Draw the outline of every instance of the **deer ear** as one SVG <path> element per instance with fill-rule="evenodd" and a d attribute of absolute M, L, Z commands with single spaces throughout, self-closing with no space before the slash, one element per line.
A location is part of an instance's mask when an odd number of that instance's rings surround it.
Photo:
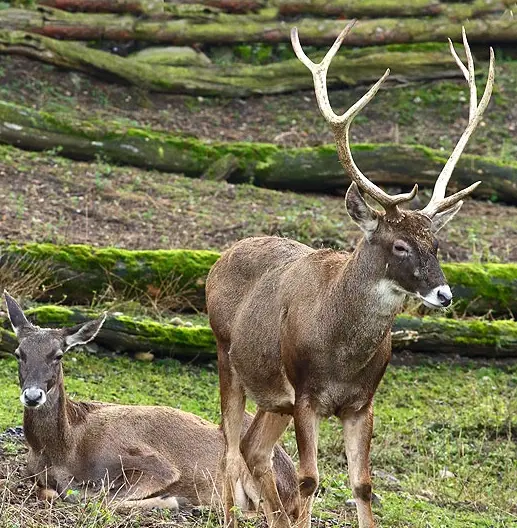
<path fill-rule="evenodd" d="M 87 343 L 96 337 L 102 326 L 106 318 L 106 312 L 100 317 L 92 321 L 76 326 L 64 330 L 64 338 L 66 346 L 65 351 L 75 346 Z"/>
<path fill-rule="evenodd" d="M 464 203 L 461 200 L 455 204 L 448 209 L 440 213 L 438 213 L 432 218 L 431 231 L 434 233 L 436 233 L 450 221 L 459 211 Z"/>
<path fill-rule="evenodd" d="M 16 301 L 4 289 L 4 295 L 6 302 L 8 314 L 13 330 L 16 336 L 19 336 L 23 329 L 32 327 L 32 325 L 26 318 L 22 310 Z"/>
<path fill-rule="evenodd" d="M 348 213 L 353 221 L 361 228 L 367 239 L 369 239 L 377 229 L 379 221 L 379 213 L 373 209 L 367 204 L 362 196 L 356 183 L 354 181 L 349 187 L 346 194 L 346 206 Z"/>

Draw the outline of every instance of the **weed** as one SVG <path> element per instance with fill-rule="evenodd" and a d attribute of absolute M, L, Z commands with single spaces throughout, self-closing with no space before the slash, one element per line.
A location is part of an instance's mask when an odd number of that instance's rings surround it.
<path fill-rule="evenodd" d="M 37 260 L 26 256 L 6 258 L 5 255 L 0 261 L 0 290 L 6 289 L 13 295 L 19 298 L 30 298 L 34 300 L 40 298 L 49 291 L 60 286 L 52 280 L 51 262 L 46 260 Z"/>

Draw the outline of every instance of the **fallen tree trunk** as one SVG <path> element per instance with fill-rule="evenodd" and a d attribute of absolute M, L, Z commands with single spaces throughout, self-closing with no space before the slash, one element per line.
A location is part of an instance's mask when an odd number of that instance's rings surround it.
<path fill-rule="evenodd" d="M 44 263 L 47 269 L 41 280 L 44 299 L 73 304 L 87 304 L 110 289 L 122 299 L 150 301 L 158 304 L 162 298 L 170 309 L 204 309 L 204 286 L 208 272 L 219 257 L 217 252 L 189 250 L 158 250 L 134 251 L 111 248 L 99 249 L 81 245 L 55 246 L 51 244 L 29 244 L 23 245 L 5 244 L 0 246 L 0 266 L 14 261 L 16 268 L 12 273 L 21 275 L 31 272 L 38 263 Z M 468 315 L 484 315 L 490 312 L 497 316 L 508 316 L 517 313 L 517 264 L 491 264 L 443 263 L 442 268 L 454 294 L 454 306 L 457 313 Z"/>
<path fill-rule="evenodd" d="M 168 323 L 162 323 L 149 319 L 135 318 L 117 313 L 108 315 L 104 324 L 94 341 L 103 348 L 120 353 L 133 355 L 142 352 L 150 352 L 157 357 L 173 357 L 190 360 L 195 359 L 216 359 L 215 342 L 211 329 L 207 326 L 179 326 Z M 70 308 L 48 305 L 27 310 L 26 314 L 31 321 L 39 326 L 46 327 L 65 327 L 85 322 L 99 316 L 100 312 L 83 308 Z M 17 346 L 17 342 L 14 336 L 10 331 L 10 322 L 6 319 L 0 320 L 3 328 L 0 328 L 0 350 L 12 353 Z"/>
<path fill-rule="evenodd" d="M 151 15 L 163 13 L 164 9 L 164 0 L 38 0 L 38 5 L 65 10 L 84 12 L 124 13 L 126 14 Z"/>
<path fill-rule="evenodd" d="M 494 358 L 517 357 L 517 323 L 513 321 L 499 321 L 459 320 L 429 317 L 418 318 L 403 315 L 397 318 L 392 331 L 392 346 L 394 351 L 407 351 L 431 354 L 452 354 L 471 357 L 487 357 Z M 157 357 L 174 357 L 184 359 L 216 359 L 215 339 L 209 326 L 179 326 L 147 319 L 140 319 L 118 314 L 109 314 L 95 341 L 101 347 L 121 353 L 134 354 L 141 352 L 150 352 Z M 87 309 L 77 308 L 70 309 L 62 306 L 44 306 L 31 309 L 26 312 L 30 320 L 41 327 L 66 327 L 87 321 L 99 316 L 99 312 Z M 17 345 L 14 335 L 8 331 L 9 323 L 5 318 L 2 323 L 0 350 L 12 353 Z"/>
<path fill-rule="evenodd" d="M 230 13 L 236 13 L 240 14 L 254 12 L 266 6 L 267 0 L 165 0 L 166 4 L 175 6 L 180 5 L 191 4 L 212 7 Z"/>
<path fill-rule="evenodd" d="M 348 185 L 333 144 L 309 148 L 283 148 L 272 144 L 258 143 L 205 143 L 196 139 L 183 138 L 161 133 L 126 127 L 115 122 L 96 123 L 77 120 L 67 114 L 51 114 L 0 101 L 0 142 L 31 150 L 44 150 L 59 148 L 60 154 L 73 159 L 88 160 L 101 156 L 113 162 L 198 177 L 208 174 L 214 165 L 231 154 L 233 161 L 229 181 L 235 183 L 244 182 L 275 189 L 289 189 L 295 191 L 333 193 L 342 192 Z M 439 173 L 446 161 L 443 153 L 421 146 L 386 144 L 359 144 L 352 147 L 355 161 L 378 184 L 411 187 L 415 180 L 422 186 L 432 188 Z M 480 179 L 484 182 L 474 192 L 474 197 L 495 199 L 512 204 L 517 204 L 517 164 L 503 164 L 493 159 L 464 154 L 457 163 L 452 187 L 465 187 Z"/>
<path fill-rule="evenodd" d="M 10 9 L 0 10 L 0 28 L 11 30 L 22 30 L 54 38 L 73 40 L 101 40 L 162 42 L 177 45 L 189 45 L 197 43 L 218 45 L 247 42 L 279 43 L 290 42 L 290 24 L 277 20 L 271 12 L 254 15 L 234 15 L 222 13 L 195 14 L 190 18 L 175 20 L 147 20 L 107 14 L 96 14 L 70 13 L 49 8 L 41 8 L 36 11 Z M 463 20 L 450 19 L 444 16 L 428 18 L 386 18 L 362 20 L 347 37 L 347 46 L 364 46 L 426 42 L 446 42 L 447 37 L 457 42 L 461 40 L 461 26 L 464 25 L 471 44 L 482 43 L 514 43 L 517 38 L 517 26 L 511 17 L 490 16 Z M 327 46 L 333 43 L 344 26 L 343 20 L 335 20 L 306 18 L 296 22 L 304 45 Z"/>
<path fill-rule="evenodd" d="M 307 89 L 312 89 L 312 79 L 300 61 L 293 59 L 267 65 L 249 65 L 182 67 L 152 64 L 140 60 L 121 57 L 99 50 L 90 49 L 80 44 L 65 42 L 21 32 L 0 31 L 0 53 L 24 55 L 61 67 L 69 68 L 97 75 L 109 76 L 153 91 L 202 95 L 219 95 L 233 97 L 243 97 L 258 94 L 275 94 Z M 328 86 L 352 86 L 376 81 L 387 67 L 392 67 L 392 80 L 396 82 L 455 77 L 460 74 L 451 56 L 444 47 L 430 46 L 409 47 L 402 51 L 390 48 L 382 48 L 347 50 L 334 59 L 328 82 Z"/>
<path fill-rule="evenodd" d="M 171 250 L 147 251 L 131 251 L 113 248 L 97 249 L 81 245 L 57 246 L 46 244 L 11 245 L 0 245 L 0 266 L 8 263 L 15 267 L 10 274 L 31 274 L 35 264 L 44 263 L 47 268 L 41 279 L 41 297 L 72 304 L 91 303 L 94 298 L 101 297 L 109 291 L 126 299 L 138 299 L 149 304 L 159 304 L 175 309 L 202 309 L 204 305 L 204 288 L 206 276 L 210 268 L 219 257 L 219 253 L 208 251 Z"/>
<path fill-rule="evenodd" d="M 154 17 L 165 15 L 177 16 L 181 14 L 201 14 L 204 10 L 208 12 L 212 9 L 216 12 L 220 11 L 237 14 L 244 14 L 256 12 L 265 6 L 265 0 L 146 0 L 38 0 L 38 5 L 68 11 L 88 13 L 114 13 L 144 15 Z"/>
<path fill-rule="evenodd" d="M 494 358 L 517 357 L 517 322 L 508 320 L 492 321 L 470 320 L 462 320 L 428 317 L 419 318 L 402 315 L 397 317 L 392 332 L 393 350 L 398 351 L 408 350 L 412 352 L 431 354 L 453 354 L 470 357 L 487 357 Z"/>
<path fill-rule="evenodd" d="M 388 17 L 411 17 L 436 16 L 441 15 L 451 19 L 465 20 L 470 18 L 484 16 L 490 14 L 501 14 L 515 6 L 515 0 L 477 0 L 471 3 L 451 3 L 438 0 L 353 0 L 273 0 L 272 4 L 278 8 L 280 16 L 291 16 L 308 15 L 322 17 L 373 18 Z"/>
<path fill-rule="evenodd" d="M 270 157 L 270 164 L 264 162 L 257 171 L 253 180 L 256 185 L 276 189 L 288 189 L 306 192 L 340 192 L 348 186 L 348 181 L 342 178 L 342 168 L 337 159 L 334 145 L 327 145 L 318 148 L 292 149 L 280 150 Z M 355 161 L 372 180 L 383 185 L 395 185 L 411 187 L 416 180 L 420 186 L 430 188 L 434 186 L 436 176 L 441 170 L 447 159 L 443 152 L 416 145 L 382 144 L 356 144 L 352 148 Z M 455 168 L 453 188 L 467 186 L 481 179 L 483 183 L 473 195 L 478 198 L 493 198 L 510 203 L 517 203 L 517 164 L 505 165 L 494 159 L 471 155 L 463 155 Z"/>

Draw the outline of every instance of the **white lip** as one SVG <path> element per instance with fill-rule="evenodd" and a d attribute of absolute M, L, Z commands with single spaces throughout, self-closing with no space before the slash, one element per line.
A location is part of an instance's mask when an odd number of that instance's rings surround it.
<path fill-rule="evenodd" d="M 430 293 L 424 297 L 418 292 L 416 292 L 416 297 L 420 299 L 423 303 L 423 304 L 429 308 L 436 309 L 445 309 L 449 306 L 444 306 L 439 302 L 438 293 L 446 291 L 452 296 L 449 286 L 447 284 L 436 287 Z"/>
<path fill-rule="evenodd" d="M 43 395 L 40 402 L 36 405 L 29 405 L 26 401 L 24 395 L 25 390 L 20 396 L 20 400 L 21 402 L 24 406 L 25 407 L 29 409 L 37 409 L 44 405 L 45 404 L 47 400 L 47 396 L 45 392 L 43 390 Z"/>
<path fill-rule="evenodd" d="M 445 307 L 433 303 L 427 300 L 422 296 L 419 294 L 418 293 L 417 298 L 421 300 L 426 307 L 436 309 L 444 309 Z"/>

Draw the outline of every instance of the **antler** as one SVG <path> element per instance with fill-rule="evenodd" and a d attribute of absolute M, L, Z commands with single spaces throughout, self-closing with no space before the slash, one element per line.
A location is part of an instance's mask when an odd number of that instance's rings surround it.
<path fill-rule="evenodd" d="M 307 57 L 302 48 L 299 40 L 297 28 L 291 28 L 291 40 L 294 51 L 298 58 L 311 72 L 313 76 L 316 97 L 319 108 L 323 116 L 333 129 L 339 157 L 344 169 L 362 190 L 373 198 L 384 207 L 387 213 L 393 214 L 398 212 L 398 204 L 412 200 L 418 191 L 419 186 L 415 185 L 411 192 L 393 196 L 389 195 L 363 175 L 353 160 L 349 142 L 349 128 L 354 118 L 368 103 L 375 95 L 391 71 L 386 69 L 385 74 L 371 87 L 369 91 L 341 116 L 334 113 L 329 101 L 326 80 L 327 72 L 333 58 L 339 49 L 343 41 L 354 25 L 357 20 L 352 20 L 339 35 L 331 48 L 320 63 L 316 64 Z"/>
<path fill-rule="evenodd" d="M 451 40 L 449 39 L 450 50 L 456 62 L 463 73 L 469 85 L 470 93 L 469 121 L 465 130 L 439 176 L 436 182 L 430 202 L 421 212 L 430 218 L 456 204 L 473 191 L 481 182 L 479 181 L 460 191 L 446 198 L 445 197 L 446 188 L 456 164 L 462 153 L 470 137 L 478 125 L 488 105 L 492 91 L 495 77 L 494 52 L 490 47 L 490 60 L 487 84 L 478 106 L 473 59 L 466 35 L 464 26 L 461 31 L 467 60 L 467 67 L 465 67 L 455 50 Z"/>

